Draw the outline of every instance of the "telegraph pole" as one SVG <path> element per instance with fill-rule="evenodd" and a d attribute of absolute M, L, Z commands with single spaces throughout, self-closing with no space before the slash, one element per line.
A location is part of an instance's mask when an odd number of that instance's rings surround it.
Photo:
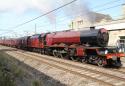
<path fill-rule="evenodd" d="M 36 33 L 36 23 L 35 25 L 35 35 Z"/>

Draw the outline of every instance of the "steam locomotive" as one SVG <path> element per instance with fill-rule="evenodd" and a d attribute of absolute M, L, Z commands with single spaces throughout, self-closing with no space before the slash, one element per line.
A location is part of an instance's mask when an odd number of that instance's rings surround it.
<path fill-rule="evenodd" d="M 99 29 L 92 29 L 75 31 L 71 30 L 55 32 L 47 33 L 36 34 L 32 36 L 20 37 L 22 38 L 14 39 L 9 39 L 5 40 L 5 39 L 0 41 L 0 44 L 14 47 L 31 51 L 35 51 L 43 54 L 52 55 L 59 58 L 63 58 L 70 59 L 75 61 L 79 61 L 87 63 L 97 64 L 99 66 L 113 65 L 119 67 L 122 65 L 121 62 L 120 58 L 124 56 L 125 56 L 123 53 L 119 52 L 114 48 L 110 47 L 107 47 L 108 42 L 109 38 L 109 35 L 107 30 L 103 28 Z"/>

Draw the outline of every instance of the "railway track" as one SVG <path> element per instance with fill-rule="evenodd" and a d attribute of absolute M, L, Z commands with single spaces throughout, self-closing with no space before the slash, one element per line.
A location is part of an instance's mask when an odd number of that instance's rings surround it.
<path fill-rule="evenodd" d="M 118 86 L 125 86 L 125 77 L 122 77 L 123 75 L 121 77 L 119 76 L 114 75 L 112 74 L 108 74 L 106 71 L 106 74 L 103 70 L 97 69 L 95 71 L 94 67 L 92 70 L 92 68 L 88 68 L 85 64 L 84 68 L 82 65 L 82 67 L 77 65 L 70 64 L 66 62 L 64 62 L 60 60 L 58 61 L 53 59 L 47 58 L 41 58 L 42 56 L 32 54 L 28 52 L 13 51 L 15 52 L 13 53 L 21 54 L 19 55 L 25 56 L 29 58 L 29 57 L 33 59 L 34 60 L 41 61 L 39 62 L 45 63 L 49 65 L 60 69 L 74 74 L 77 75 L 82 76 L 80 77 L 84 77 L 90 79 L 91 79 L 102 84 L 104 84 L 108 86 L 115 86 L 113 85 Z M 112 72 L 111 70 L 110 72 Z"/>
<path fill-rule="evenodd" d="M 68 63 L 66 59 L 66 61 L 64 60 L 62 60 L 59 58 L 54 59 L 54 57 L 53 59 L 51 55 L 49 59 L 48 56 L 44 56 L 40 54 L 41 55 L 34 53 L 28 52 L 24 52 L 33 56 L 40 57 L 40 58 L 43 57 L 41 58 L 45 57 L 43 58 L 49 60 L 54 61 L 59 63 L 63 63 L 64 64 L 73 66 L 80 69 L 91 69 L 94 73 L 95 70 L 99 72 L 104 73 L 108 75 L 110 74 L 110 75 L 114 76 L 114 75 L 121 78 L 121 76 L 124 80 L 125 79 L 125 75 L 124 77 L 125 72 L 125 68 L 123 67 L 118 69 L 112 68 L 101 68 L 97 66 L 90 64 L 86 64 L 82 63 L 84 64 L 77 62 L 75 62 L 77 64 L 73 64 L 75 63 L 73 62 L 71 60 L 69 65 L 69 60 Z M 58 59 L 59 60 L 55 60 L 57 59 Z"/>

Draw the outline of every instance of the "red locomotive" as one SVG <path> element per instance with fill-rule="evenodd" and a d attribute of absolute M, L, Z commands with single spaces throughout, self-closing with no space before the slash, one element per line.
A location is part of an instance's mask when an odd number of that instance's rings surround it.
<path fill-rule="evenodd" d="M 22 49 L 26 49 L 28 50 L 35 51 L 39 52 L 43 54 L 54 55 L 55 57 L 71 59 L 72 60 L 80 60 L 80 61 L 89 63 L 96 64 L 100 66 L 111 65 L 109 64 L 114 65 L 119 67 L 122 65 L 120 59 L 121 57 L 125 56 L 123 53 L 118 52 L 116 48 L 107 47 L 107 44 L 109 39 L 109 35 L 107 30 L 103 28 L 101 29 L 83 30 L 79 31 L 75 31 L 71 30 L 56 32 L 48 33 L 44 33 L 31 36 L 19 38 L 20 39 L 15 39 L 16 41 L 15 46 Z M 6 43 L 1 42 L 2 40 L 0 42 L 1 44 L 5 45 Z M 6 42 L 9 43 L 11 42 Z"/>

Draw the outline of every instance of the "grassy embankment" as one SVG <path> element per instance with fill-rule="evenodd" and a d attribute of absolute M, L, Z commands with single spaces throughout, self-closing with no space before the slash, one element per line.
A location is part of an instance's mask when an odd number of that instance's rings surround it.
<path fill-rule="evenodd" d="M 21 82 L 21 79 L 23 84 L 23 79 L 25 78 L 25 74 L 23 70 L 18 66 L 16 60 L 15 62 L 13 58 L 12 60 L 12 57 L 2 51 L 0 51 L 0 86 L 21 86 L 23 85 L 18 85 L 18 82 Z M 32 80 L 32 86 L 40 86 L 39 82 L 34 80 L 33 82 Z"/>

